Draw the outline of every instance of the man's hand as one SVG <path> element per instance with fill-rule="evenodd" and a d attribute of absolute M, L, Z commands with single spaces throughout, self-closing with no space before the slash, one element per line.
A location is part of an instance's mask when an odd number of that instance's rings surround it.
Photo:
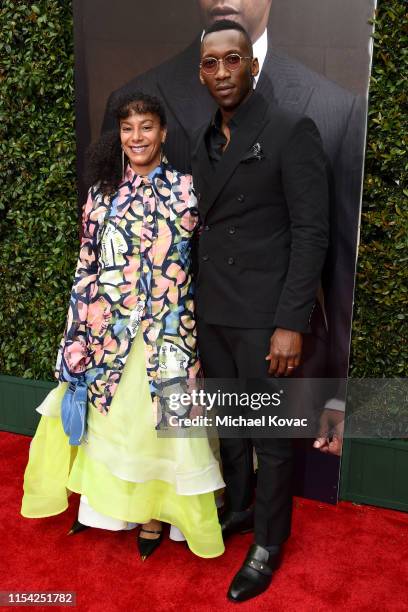
<path fill-rule="evenodd" d="M 299 366 L 301 357 L 302 347 L 302 334 L 300 333 L 280 328 L 276 328 L 270 340 L 270 353 L 266 358 L 270 363 L 268 373 L 275 376 L 287 376 L 292 374 L 295 368 Z"/>
<path fill-rule="evenodd" d="M 324 408 L 320 420 L 320 427 L 319 434 L 313 445 L 314 448 L 320 450 L 321 452 L 341 456 L 342 452 L 343 437 L 344 431 L 344 411 Z"/>

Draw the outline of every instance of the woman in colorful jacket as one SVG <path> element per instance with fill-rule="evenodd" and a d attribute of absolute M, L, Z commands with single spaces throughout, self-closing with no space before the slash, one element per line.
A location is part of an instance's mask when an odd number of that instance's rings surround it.
<path fill-rule="evenodd" d="M 191 176 L 182 174 L 171 168 L 161 153 L 166 134 L 166 114 L 158 99 L 139 93 L 121 99 L 117 109 L 118 130 L 103 137 L 94 147 L 90 159 L 91 188 L 83 213 L 82 239 L 65 332 L 58 354 L 56 376 L 60 382 L 38 409 L 42 417 L 31 446 L 25 477 L 22 516 L 34 518 L 55 515 L 68 507 L 67 491 L 81 494 L 78 517 L 69 533 L 76 533 L 87 527 L 128 530 L 139 524 L 138 545 L 142 560 L 150 555 L 163 538 L 163 521 L 171 524 L 170 537 L 186 540 L 191 550 L 201 557 L 212 557 L 222 554 L 224 549 L 214 499 L 214 491 L 224 486 L 218 466 L 206 438 L 180 435 L 180 427 L 172 436 L 160 437 L 157 431 L 168 423 L 166 388 L 181 391 L 188 380 L 193 381 L 200 368 L 197 356 L 191 273 L 192 237 L 197 228 L 198 214 Z M 61 424 L 61 409 L 80 387 L 84 389 L 87 400 L 86 432 L 78 446 L 70 446 Z"/>

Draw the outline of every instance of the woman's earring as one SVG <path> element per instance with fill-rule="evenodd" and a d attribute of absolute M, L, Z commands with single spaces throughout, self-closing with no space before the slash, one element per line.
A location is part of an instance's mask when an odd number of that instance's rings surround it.
<path fill-rule="evenodd" d="M 122 180 L 124 180 L 125 176 L 125 154 L 123 148 L 122 149 Z"/>

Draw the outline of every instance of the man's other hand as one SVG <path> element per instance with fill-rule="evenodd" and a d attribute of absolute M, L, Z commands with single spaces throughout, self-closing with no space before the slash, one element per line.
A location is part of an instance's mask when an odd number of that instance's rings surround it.
<path fill-rule="evenodd" d="M 318 436 L 314 442 L 313 447 L 321 452 L 341 456 L 342 452 L 344 429 L 344 411 L 324 408 L 320 418 L 320 427 Z"/>
<path fill-rule="evenodd" d="M 270 375 L 279 376 L 287 376 L 291 375 L 300 363 L 302 348 L 302 334 L 300 333 L 280 328 L 276 328 L 270 340 L 270 353 L 266 358 L 270 363 L 268 371 Z"/>

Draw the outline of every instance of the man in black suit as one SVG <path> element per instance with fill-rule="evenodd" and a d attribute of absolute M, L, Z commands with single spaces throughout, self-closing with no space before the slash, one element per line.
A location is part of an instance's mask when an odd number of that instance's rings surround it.
<path fill-rule="evenodd" d="M 275 51 L 268 37 L 267 26 L 272 0 L 197 0 L 205 27 L 209 27 L 219 19 L 228 18 L 241 24 L 248 32 L 255 47 L 254 53 L 260 63 L 260 72 L 256 79 L 256 89 L 269 102 L 273 101 L 283 108 L 311 117 L 318 127 L 332 170 L 332 192 L 330 200 L 331 233 L 329 249 L 322 280 L 324 291 L 320 293 L 311 321 L 311 334 L 304 339 L 303 364 L 296 375 L 341 378 L 347 377 L 357 236 L 359 213 L 365 124 L 364 119 L 365 108 L 363 99 L 354 95 L 284 54 Z M 119 94 L 139 88 L 164 100 L 168 117 L 168 137 L 166 143 L 166 153 L 169 160 L 178 170 L 191 171 L 190 134 L 203 125 L 215 110 L 214 101 L 198 80 L 197 69 L 200 59 L 201 33 L 190 46 L 168 61 L 137 77 L 111 95 L 109 99 L 103 125 L 104 130 L 114 126 L 113 108 Z"/>
<path fill-rule="evenodd" d="M 199 348 L 205 376 L 211 379 L 261 379 L 271 376 L 289 376 L 299 366 L 302 352 L 302 334 L 308 332 L 329 238 L 327 162 L 317 128 L 310 118 L 270 105 L 260 93 L 253 90 L 253 80 L 259 72 L 258 60 L 254 59 L 251 40 L 243 27 L 229 20 L 220 20 L 206 31 L 202 42 L 200 78 L 219 107 L 211 123 L 198 131 L 193 143 L 192 166 L 202 226 L 198 251 L 199 266 L 196 299 Z M 280 560 L 281 546 L 290 534 L 292 453 L 290 440 L 262 437 L 247 430 L 241 438 L 221 438 L 221 455 L 226 486 L 226 510 L 220 519 L 224 537 L 254 527 L 255 539 L 241 568 L 232 581 L 227 595 L 234 601 L 243 601 L 262 593 L 269 585 Z M 254 492 L 252 457 L 254 447 L 258 458 L 258 474 L 255 505 L 251 505 Z"/>

